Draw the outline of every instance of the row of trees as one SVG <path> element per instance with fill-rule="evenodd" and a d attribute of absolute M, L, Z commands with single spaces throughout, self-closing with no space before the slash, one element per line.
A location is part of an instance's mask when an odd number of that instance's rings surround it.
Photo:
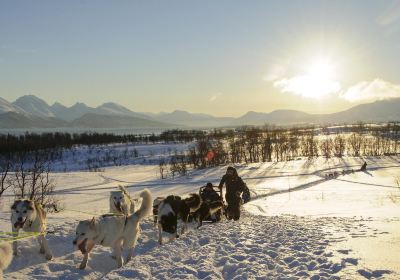
<path fill-rule="evenodd" d="M 27 133 L 23 135 L 0 134 L 0 154 L 14 153 L 23 151 L 52 150 L 64 148 L 68 149 L 76 145 L 98 145 L 116 143 L 152 144 L 157 143 L 169 143 L 173 142 L 178 143 L 185 143 L 192 142 L 197 139 L 205 136 L 206 132 L 198 130 L 168 130 L 158 135 L 152 134 L 147 135 L 143 134 L 133 135 L 118 135 L 106 133 L 62 133 L 60 132 L 36 134 L 38 133 Z"/>
<path fill-rule="evenodd" d="M 16 198 L 24 198 L 33 200 L 42 204 L 42 205 L 56 207 L 56 199 L 54 196 L 55 185 L 54 180 L 50 177 L 51 161 L 48 152 L 42 151 L 36 151 L 32 152 L 20 152 L 11 154 L 11 153 L 0 155 L 0 175 L 1 179 L 0 184 L 0 199 L 7 190 L 11 189 Z"/>
<path fill-rule="evenodd" d="M 193 131 L 174 130 L 166 131 L 158 135 L 121 135 L 90 133 L 77 134 L 59 133 L 27 134 L 19 136 L 5 135 L 0 135 L 0 160 L 1 184 L 0 195 L 8 188 L 13 187 L 16 195 L 30 198 L 37 196 L 42 189 L 46 192 L 46 183 L 50 179 L 44 175 L 49 173 L 51 162 L 63 156 L 63 150 L 71 148 L 75 145 L 87 145 L 90 156 L 87 161 L 88 170 L 99 171 L 104 166 L 111 162 L 115 165 L 120 165 L 139 155 L 137 149 L 131 150 L 126 149 L 121 152 L 107 152 L 102 157 L 98 150 L 89 149 L 95 145 L 114 143 L 183 143 L 190 142 L 195 143 L 185 152 L 176 153 L 160 159 L 160 171 L 162 178 L 164 173 L 168 173 L 172 176 L 179 174 L 186 174 L 188 165 L 194 168 L 202 168 L 224 164 L 245 162 L 250 163 L 255 162 L 286 161 L 301 157 L 313 158 L 318 156 L 331 157 L 341 157 L 345 155 L 356 156 L 373 156 L 398 154 L 400 150 L 400 126 L 394 122 L 386 125 L 365 125 L 360 123 L 356 125 L 326 128 L 302 127 L 290 128 L 268 127 L 257 128 L 219 129 L 208 131 Z"/>
<path fill-rule="evenodd" d="M 189 143 L 207 137 L 214 140 L 223 140 L 232 139 L 239 135 L 246 134 L 248 139 L 257 138 L 260 134 L 269 135 L 272 137 L 285 137 L 294 136 L 298 137 L 302 136 L 305 132 L 312 131 L 317 134 L 329 134 L 333 131 L 338 134 L 343 133 L 350 133 L 363 134 L 367 133 L 386 137 L 390 137 L 394 134 L 399 136 L 400 126 L 396 123 L 389 123 L 385 126 L 367 125 L 360 123 L 355 125 L 326 128 L 322 127 L 316 128 L 312 126 L 297 127 L 291 128 L 280 128 L 272 126 L 267 126 L 260 128 L 247 128 L 247 127 L 232 129 L 216 129 L 207 131 L 203 130 L 167 130 L 158 135 L 154 134 L 147 134 L 118 135 L 107 133 L 63 133 L 59 132 L 38 134 L 36 133 L 27 133 L 23 135 L 0 134 L 0 154 L 12 153 L 23 151 L 31 151 L 49 149 L 70 148 L 75 145 L 98 145 L 114 143 L 152 144 L 157 143 Z"/>
<path fill-rule="evenodd" d="M 333 133 L 328 130 L 312 129 L 246 129 L 229 136 L 215 138 L 209 135 L 197 140 L 195 145 L 190 148 L 184 155 L 186 163 L 194 168 L 202 168 L 224 164 L 237 163 L 243 162 L 248 163 L 292 160 L 298 157 L 304 157 L 311 158 L 321 156 L 328 158 L 334 157 L 353 156 L 368 156 L 395 155 L 400 153 L 400 131 L 398 126 L 389 126 L 371 129 L 361 125 L 353 127 L 353 132 L 343 133 Z"/>

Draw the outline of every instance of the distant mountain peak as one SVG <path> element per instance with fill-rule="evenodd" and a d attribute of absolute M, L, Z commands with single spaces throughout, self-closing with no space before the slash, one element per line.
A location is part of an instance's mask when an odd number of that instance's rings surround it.
<path fill-rule="evenodd" d="M 105 106 L 110 106 L 123 107 L 123 106 L 117 103 L 113 102 L 106 102 L 104 103 L 100 106 L 98 107 Z"/>
<path fill-rule="evenodd" d="M 228 117 L 216 117 L 211 115 L 189 112 L 185 110 L 178 109 L 168 113 L 141 113 L 135 112 L 115 102 L 107 102 L 95 108 L 89 106 L 79 101 L 69 108 L 56 101 L 51 107 L 43 100 L 33 94 L 19 97 L 15 102 L 11 103 L 0 97 L 0 127 L 48 127 L 67 126 L 79 124 L 89 128 L 91 124 L 95 127 L 102 127 L 109 125 L 114 128 L 122 126 L 153 126 L 176 125 L 191 128 L 204 128 L 229 127 L 247 125 L 262 125 L 269 124 L 284 125 L 307 124 L 330 124 L 365 122 L 377 122 L 400 121 L 400 98 L 386 99 L 364 104 L 360 104 L 340 112 L 328 114 L 309 114 L 298 110 L 282 109 L 266 113 L 262 112 L 250 111 L 238 118 Z"/>
<path fill-rule="evenodd" d="M 47 118 L 50 117 L 55 117 L 55 116 L 52 111 L 50 106 L 43 100 L 34 95 L 25 95 L 23 96 L 18 98 L 13 104 L 23 109 L 24 111 L 29 113 L 35 116 Z"/>
<path fill-rule="evenodd" d="M 84 103 L 80 102 L 76 102 L 73 106 L 70 107 L 89 107 Z"/>
<path fill-rule="evenodd" d="M 0 97 L 0 114 L 8 113 L 10 112 L 22 114 L 28 114 L 23 109 L 16 105 L 11 103 L 4 99 Z"/>
<path fill-rule="evenodd" d="M 67 108 L 67 107 L 59 102 L 54 102 L 56 103 L 52 103 L 54 104 L 50 106 L 53 108 Z"/>
<path fill-rule="evenodd" d="M 130 112 L 132 112 L 131 110 L 117 103 L 113 102 L 107 102 L 97 107 L 98 109 L 101 108 L 113 109 L 122 110 Z"/>
<path fill-rule="evenodd" d="M 18 98 L 17 100 L 31 99 L 41 101 L 46 103 L 47 104 L 45 101 L 36 96 L 32 94 L 26 94 L 28 95 L 24 95 Z"/>
<path fill-rule="evenodd" d="M 189 112 L 184 110 L 180 110 L 178 109 L 173 111 L 172 110 L 171 114 L 189 114 Z"/>
<path fill-rule="evenodd" d="M 152 118 L 148 115 L 143 113 L 134 112 L 131 110 L 117 103 L 113 102 L 106 102 L 95 109 L 98 114 L 112 115 L 119 116 L 126 116 L 139 118 L 144 119 L 150 119 Z"/>

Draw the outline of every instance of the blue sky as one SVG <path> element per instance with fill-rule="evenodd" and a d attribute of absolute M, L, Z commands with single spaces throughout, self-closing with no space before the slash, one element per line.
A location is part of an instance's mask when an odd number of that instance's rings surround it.
<path fill-rule="evenodd" d="M 117 102 L 133 110 L 157 112 L 178 109 L 224 116 L 238 116 L 250 110 L 267 112 L 277 109 L 295 109 L 310 112 L 332 112 L 348 108 L 357 104 L 392 97 L 400 97 L 400 1 L 176 1 L 35 1 L 1 0 L 0 5 L 0 96 L 10 101 L 26 94 L 34 94 L 52 104 L 55 100 L 70 106 L 79 101 L 94 107 L 108 101 Z"/>

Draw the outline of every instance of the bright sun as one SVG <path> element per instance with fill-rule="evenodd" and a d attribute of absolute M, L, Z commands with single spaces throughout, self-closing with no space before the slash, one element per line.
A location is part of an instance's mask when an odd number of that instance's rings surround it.
<path fill-rule="evenodd" d="M 333 93 L 339 92 L 341 89 L 340 83 L 335 80 L 336 65 L 327 58 L 323 57 L 318 57 L 305 65 L 304 69 L 302 74 L 288 78 L 284 78 L 275 82 L 274 86 L 281 88 L 282 91 L 294 93 L 305 97 L 319 99 Z"/>
<path fill-rule="evenodd" d="M 333 79 L 334 77 L 334 66 L 329 60 L 325 59 L 319 59 L 312 63 L 308 69 L 308 75 L 316 78 L 323 79 Z"/>
<path fill-rule="evenodd" d="M 340 90 L 340 85 L 335 79 L 335 66 L 329 59 L 323 58 L 319 58 L 312 61 L 307 68 L 306 74 L 302 78 L 303 82 L 300 86 L 300 90 L 302 90 L 304 95 L 308 97 L 317 98 L 321 98 L 333 92 L 336 92 Z"/>

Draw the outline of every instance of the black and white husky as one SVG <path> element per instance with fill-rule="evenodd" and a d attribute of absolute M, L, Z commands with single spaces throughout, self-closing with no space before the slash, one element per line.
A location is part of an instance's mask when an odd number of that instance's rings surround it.
<path fill-rule="evenodd" d="M 21 229 L 26 232 L 38 232 L 42 234 L 38 238 L 40 246 L 40 253 L 45 255 L 47 260 L 52 260 L 52 253 L 48 245 L 48 243 L 45 237 L 46 231 L 46 213 L 43 209 L 40 204 L 28 199 L 21 199 L 15 201 L 11 208 L 12 213 L 11 214 L 12 231 L 18 233 Z M 16 240 L 13 243 L 14 256 L 18 254 L 18 244 Z"/>
<path fill-rule="evenodd" d="M 106 247 L 112 247 L 115 255 L 118 267 L 122 267 L 122 248 L 128 248 L 129 250 L 125 263 L 131 259 L 135 245 L 140 234 L 140 223 L 146 216 L 150 215 L 152 208 L 152 200 L 151 193 L 146 189 L 140 193 L 142 200 L 141 207 L 133 214 L 127 216 L 119 214 L 113 215 L 114 214 L 104 215 L 99 218 L 94 218 L 90 220 L 80 221 L 76 230 L 76 237 L 72 243 L 85 255 L 80 265 L 80 269 L 84 269 L 87 264 L 90 252 L 95 245 L 100 245 Z"/>
<path fill-rule="evenodd" d="M 158 197 L 154 199 L 153 204 L 153 220 L 155 228 L 157 226 L 158 218 L 158 208 L 161 203 L 161 202 L 165 200 L 165 197 Z"/>
<path fill-rule="evenodd" d="M 117 191 L 111 191 L 110 194 L 110 200 L 109 198 L 110 206 L 110 213 L 128 215 L 132 214 L 135 210 L 135 201 L 129 194 L 129 193 L 123 186 L 119 185 L 119 190 Z"/>
<path fill-rule="evenodd" d="M 160 204 L 158 208 L 158 220 L 159 244 L 162 244 L 162 232 L 164 231 L 175 235 L 176 239 L 179 237 L 178 230 L 178 220 L 181 220 L 183 224 L 181 230 L 181 234 L 183 234 L 187 228 L 189 214 L 195 211 L 200 207 L 201 203 L 201 197 L 197 194 L 190 194 L 189 198 L 182 199 L 178 196 L 171 195 L 164 199 Z"/>
<path fill-rule="evenodd" d="M 198 226 L 197 229 L 201 227 L 204 220 L 210 217 L 219 211 L 224 209 L 224 205 L 222 201 L 219 200 L 217 201 L 208 202 L 210 201 L 204 201 L 201 205 L 198 210 L 196 210 L 193 214 L 193 218 L 198 222 Z"/>

